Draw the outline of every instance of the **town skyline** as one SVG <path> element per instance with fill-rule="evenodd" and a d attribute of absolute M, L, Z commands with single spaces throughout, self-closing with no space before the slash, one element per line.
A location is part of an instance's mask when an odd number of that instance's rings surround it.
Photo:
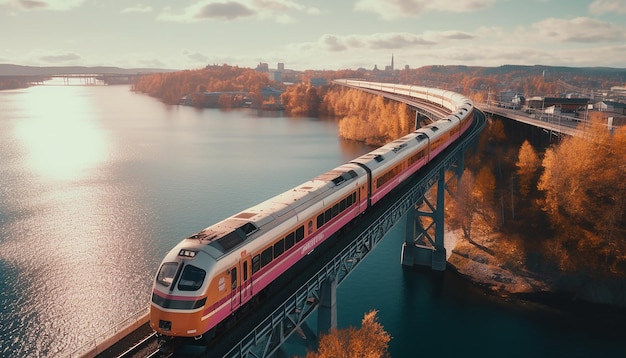
<path fill-rule="evenodd" d="M 534 0 L 527 2 L 504 0 L 480 0 L 469 2 L 461 0 L 409 0 L 390 2 L 379 0 L 359 0 L 342 2 L 318 1 L 312 6 L 305 1 L 285 0 L 205 0 L 170 3 L 161 0 L 134 4 L 118 1 L 99 2 L 82 0 L 46 0 L 34 1 L 0 0 L 0 28 L 6 35 L 0 41 L 0 62 L 31 66 L 102 66 L 180 69 L 200 68 L 210 64 L 229 64 L 244 67 L 254 67 L 259 63 L 267 63 L 272 67 L 284 62 L 286 68 L 298 70 L 315 69 L 326 70 L 386 68 L 393 53 L 396 69 L 438 65 L 498 66 L 509 64 L 584 67 L 626 67 L 626 0 L 563 1 L 551 0 Z"/>

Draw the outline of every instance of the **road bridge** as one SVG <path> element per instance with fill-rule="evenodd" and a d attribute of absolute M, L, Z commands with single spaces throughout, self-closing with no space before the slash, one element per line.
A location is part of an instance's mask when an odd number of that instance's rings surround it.
<path fill-rule="evenodd" d="M 555 114 L 541 113 L 526 113 L 520 110 L 508 109 L 484 103 L 475 103 L 476 107 L 483 111 L 485 114 L 498 116 L 543 129 L 548 132 L 558 136 L 562 135 L 575 136 L 581 136 L 582 134 L 580 127 L 585 128 L 588 124 L 586 119 L 581 120 L 568 116 Z"/>
<path fill-rule="evenodd" d="M 146 74 L 138 73 L 134 74 L 122 73 L 48 73 L 46 74 L 20 75 L 8 75 L 0 76 L 0 78 L 5 80 L 16 79 L 21 81 L 38 85 L 46 85 L 46 82 L 52 79 L 62 79 L 62 85 L 103 85 L 126 84 L 132 84 L 139 78 Z"/>

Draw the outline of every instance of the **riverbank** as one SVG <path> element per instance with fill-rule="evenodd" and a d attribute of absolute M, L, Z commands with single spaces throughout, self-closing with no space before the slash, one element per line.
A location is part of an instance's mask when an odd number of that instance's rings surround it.
<path fill-rule="evenodd" d="M 504 298 L 518 299 L 541 302 L 550 305 L 568 305 L 575 302 L 579 303 L 609 306 L 621 310 L 626 314 L 626 281 L 616 279 L 603 281 L 585 277 L 564 275 L 554 270 L 545 270 L 541 273 L 528 269 L 525 262 L 519 261 L 512 265 L 510 259 L 505 263 L 499 257 L 506 250 L 515 251 L 516 247 L 500 245 L 505 240 L 498 240 L 500 234 L 488 234 L 475 245 L 462 238 L 460 232 L 450 232 L 446 235 L 448 258 L 448 266 L 464 277 L 491 292 Z M 516 252 L 508 252 L 514 256 Z"/>

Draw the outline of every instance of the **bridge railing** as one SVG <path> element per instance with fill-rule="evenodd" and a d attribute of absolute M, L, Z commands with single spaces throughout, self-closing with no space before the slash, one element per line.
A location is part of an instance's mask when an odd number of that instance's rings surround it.
<path fill-rule="evenodd" d="M 428 167 L 428 171 L 420 174 L 419 178 L 392 204 L 366 228 L 346 247 L 326 264 L 292 295 L 275 309 L 265 320 L 258 325 L 226 354 L 227 358 L 258 357 L 268 357 L 275 353 L 283 342 L 319 307 L 321 285 L 326 279 L 335 277 L 338 285 L 365 259 L 390 230 L 404 215 L 411 207 L 415 205 L 438 180 L 442 170 L 452 167 L 458 159 L 468 148 L 476 143 L 478 136 L 487 123 L 481 111 L 475 111 L 475 118 L 478 122 L 473 131 L 467 135 L 451 150 L 433 162 L 434 165 Z"/>

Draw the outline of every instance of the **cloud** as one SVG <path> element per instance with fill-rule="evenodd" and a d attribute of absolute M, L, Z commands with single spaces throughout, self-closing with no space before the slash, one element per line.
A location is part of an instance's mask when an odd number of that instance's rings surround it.
<path fill-rule="evenodd" d="M 81 6 L 85 0 L 0 0 L 0 4 L 6 4 L 15 8 L 20 9 L 25 11 L 38 10 L 43 10 L 64 11 L 72 9 Z"/>
<path fill-rule="evenodd" d="M 307 14 L 312 15 L 320 15 L 322 12 L 319 8 L 315 7 L 311 7 L 306 10 L 306 12 Z"/>
<path fill-rule="evenodd" d="M 252 16 L 257 12 L 245 5 L 235 1 L 229 1 L 227 2 L 212 2 L 205 5 L 195 14 L 195 18 L 209 18 L 231 20 Z"/>
<path fill-rule="evenodd" d="M 589 6 L 589 11 L 593 14 L 599 15 L 606 13 L 613 13 L 626 14 L 626 0 L 594 0 Z"/>
<path fill-rule="evenodd" d="M 296 10 L 301 11 L 305 10 L 305 6 L 288 0 L 253 0 L 254 6 L 259 9 L 266 9 L 273 12 L 284 12 L 290 10 Z"/>
<path fill-rule="evenodd" d="M 147 5 L 137 4 L 137 5 L 127 8 L 123 9 L 120 13 L 147 13 L 152 12 L 153 8 L 152 7 Z"/>
<path fill-rule="evenodd" d="M 370 12 L 380 15 L 383 19 L 390 20 L 399 18 L 414 17 L 426 12 L 450 12 L 454 13 L 478 11 L 490 7 L 496 0 L 474 0 L 470 1 L 464 0 L 358 0 L 353 8 L 358 11 Z"/>
<path fill-rule="evenodd" d="M 578 17 L 571 19 L 567 19 L 547 18 L 531 25 L 532 30 L 534 33 L 533 37 L 543 41 L 564 43 L 563 42 L 585 43 L 608 42 L 624 41 L 626 38 L 625 34 L 626 30 L 622 27 L 609 23 L 586 17 Z"/>
<path fill-rule="evenodd" d="M 319 47 L 332 52 L 344 51 L 354 49 L 369 49 L 373 50 L 386 49 L 399 49 L 416 47 L 433 46 L 449 41 L 471 39 L 475 37 L 473 34 L 459 31 L 445 31 L 441 32 L 427 32 L 421 35 L 409 33 L 377 33 L 369 35 L 344 35 L 344 36 L 325 34 L 318 41 Z"/>
<path fill-rule="evenodd" d="M 179 14 L 170 6 L 157 18 L 160 20 L 182 22 L 193 22 L 209 20 L 235 21 L 247 18 L 257 18 L 261 20 L 268 19 L 277 23 L 293 23 L 297 21 L 295 15 L 302 14 L 315 15 L 322 12 L 316 7 L 308 7 L 289 0 L 202 0 L 182 10 Z"/>
<path fill-rule="evenodd" d="M 65 53 L 67 54 L 51 55 L 45 55 L 40 57 L 39 60 L 49 63 L 63 63 L 75 61 L 82 59 L 80 58 L 82 57 L 74 53 Z"/>
<path fill-rule="evenodd" d="M 187 50 L 183 50 L 181 54 L 194 62 L 207 63 L 208 61 L 208 57 L 198 52 L 192 52 Z"/>

